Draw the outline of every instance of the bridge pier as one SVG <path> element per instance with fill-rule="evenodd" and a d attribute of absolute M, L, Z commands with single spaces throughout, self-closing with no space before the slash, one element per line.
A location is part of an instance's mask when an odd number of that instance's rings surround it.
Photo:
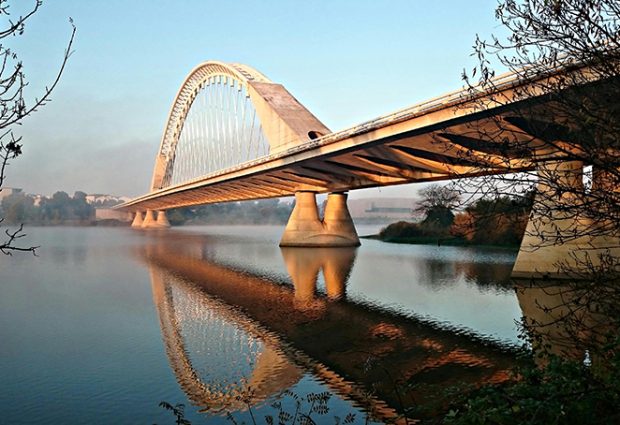
<path fill-rule="evenodd" d="M 319 217 L 315 192 L 305 191 L 295 192 L 296 203 L 286 227 L 280 243 L 280 247 L 344 247 L 359 246 L 360 242 L 346 204 L 347 193 L 330 193 L 327 199 L 323 221 Z"/>
<path fill-rule="evenodd" d="M 135 214 L 134 218 L 131 225 L 132 228 L 138 228 L 142 227 L 143 221 L 143 215 L 141 211 L 136 211 Z"/>
<path fill-rule="evenodd" d="M 583 188 L 583 163 L 579 161 L 555 161 L 538 162 L 537 170 L 540 180 L 537 186 L 533 207 L 512 273 L 512 277 L 518 279 L 579 278 L 588 274 L 601 265 L 602 256 L 609 254 L 615 257 L 620 256 L 618 245 L 618 235 L 608 235 L 602 230 L 594 229 L 597 224 L 588 215 L 588 209 L 597 207 L 588 201 L 588 195 Z M 610 184 L 603 179 L 607 176 L 594 172 L 593 190 L 606 187 Z M 549 181 L 554 183 L 551 187 Z"/>
<path fill-rule="evenodd" d="M 154 212 L 151 210 L 146 210 L 144 218 L 142 224 L 142 228 L 150 228 L 155 227 L 156 220 L 155 219 Z"/>
<path fill-rule="evenodd" d="M 171 226 L 167 218 L 166 212 L 164 210 L 160 210 L 157 214 L 157 218 L 156 223 L 158 227 L 163 228 L 167 228 L 171 227 Z"/>
<path fill-rule="evenodd" d="M 141 228 L 154 229 L 158 229 L 167 228 L 171 226 L 167 218 L 165 211 L 161 210 L 157 212 L 157 216 L 155 216 L 155 212 L 152 210 L 147 210 L 145 214 L 144 220 L 142 221 Z"/>

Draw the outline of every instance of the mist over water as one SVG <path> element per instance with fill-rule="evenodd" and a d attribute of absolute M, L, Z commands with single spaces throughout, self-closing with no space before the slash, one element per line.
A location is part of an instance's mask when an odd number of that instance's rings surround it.
<path fill-rule="evenodd" d="M 238 402 L 250 393 L 249 403 L 259 415 L 274 414 L 270 404 L 279 398 L 292 405 L 282 392 L 289 389 L 298 394 L 327 391 L 331 394 L 329 418 L 356 411 L 359 419 L 369 410 L 379 422 L 397 410 L 388 393 L 390 383 L 373 362 L 382 360 L 424 385 L 447 385 L 455 381 L 496 380 L 512 361 L 511 347 L 518 343 L 514 321 L 522 314 L 509 278 L 515 251 L 419 245 L 394 245 L 366 239 L 359 249 L 279 249 L 281 226 L 205 226 L 148 232 L 119 228 L 31 228 L 27 242 L 41 246 L 38 257 L 19 255 L 0 258 L 0 280 L 3 292 L 0 301 L 0 375 L 4 377 L 0 401 L 3 422 L 18 423 L 171 423 L 172 416 L 157 406 L 160 401 L 186 404 L 187 417 L 195 423 L 228 423 L 221 412 L 232 409 L 236 417 L 247 421 L 247 406 Z M 362 396 L 371 384 L 378 388 L 372 397 Z M 377 229 L 360 227 L 359 234 L 371 234 Z"/>

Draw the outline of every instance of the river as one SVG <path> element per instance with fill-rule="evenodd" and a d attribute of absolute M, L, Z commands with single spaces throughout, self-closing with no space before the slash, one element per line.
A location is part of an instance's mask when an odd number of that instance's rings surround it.
<path fill-rule="evenodd" d="M 177 228 L 165 231 L 138 231 L 125 228 L 29 228 L 24 244 L 39 245 L 38 256 L 22 254 L 0 257 L 0 377 L 0 416 L 4 424 L 174 423 L 173 415 L 158 406 L 160 401 L 186 404 L 186 418 L 195 423 L 231 423 L 223 413 L 230 410 L 238 421 L 279 413 L 272 404 L 279 400 L 286 411 L 295 411 L 295 398 L 323 392 L 330 395 L 326 415 L 314 414 L 329 423 L 352 412 L 361 424 L 368 413 L 379 424 L 415 404 L 414 418 L 431 415 L 442 388 L 463 382 L 478 383 L 504 380 L 518 343 L 516 323 L 522 312 L 508 277 L 517 252 L 511 250 L 419 245 L 399 245 L 364 239 L 359 249 L 280 249 L 277 245 L 283 229 L 279 226 L 206 226 Z M 411 401 L 398 400 L 393 388 L 402 385 L 412 386 Z M 359 234 L 372 234 L 378 229 L 359 225 Z"/>

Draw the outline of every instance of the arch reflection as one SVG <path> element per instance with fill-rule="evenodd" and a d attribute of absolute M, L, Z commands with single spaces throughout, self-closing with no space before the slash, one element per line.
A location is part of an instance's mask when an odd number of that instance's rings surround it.
<path fill-rule="evenodd" d="M 197 291 L 187 282 L 151 264 L 150 271 L 153 298 L 158 314 L 167 356 L 180 386 L 194 404 L 214 411 L 233 410 L 244 410 L 248 403 L 253 405 L 283 391 L 296 383 L 302 377 L 302 371 L 266 339 L 259 340 L 256 335 L 261 333 L 256 324 L 246 319 L 239 320 L 238 313 L 231 311 L 230 307 Z M 200 370 L 195 366 L 188 347 L 188 340 L 194 338 L 208 338 L 211 351 L 201 350 L 207 361 L 220 363 L 225 368 L 214 371 L 212 367 Z M 252 366 L 247 370 L 233 370 L 236 364 L 230 359 L 234 357 L 244 356 Z M 197 335 L 191 332 L 192 324 L 202 325 L 192 327 L 204 333 Z M 204 332 L 206 327 L 212 332 Z"/>
<path fill-rule="evenodd" d="M 274 354 L 265 356 L 267 362 L 292 365 L 304 373 L 310 373 L 325 384 L 334 392 L 369 410 L 374 417 L 383 420 L 396 417 L 398 411 L 412 407 L 401 403 L 401 398 L 394 390 L 396 385 L 411 385 L 406 401 L 415 400 L 414 406 L 445 403 L 445 387 L 466 382 L 474 384 L 504 381 L 515 358 L 512 351 L 457 331 L 411 317 L 399 315 L 368 305 L 353 302 L 346 299 L 347 279 L 355 262 L 355 250 L 327 249 L 323 250 L 285 249 L 281 251 L 292 285 L 221 263 L 218 259 L 216 244 L 205 250 L 205 238 L 199 235 L 170 233 L 164 238 L 157 235 L 149 236 L 152 243 L 138 253 L 153 271 L 165 277 L 163 284 L 154 284 L 155 301 L 162 316 L 169 319 L 162 320 L 162 334 L 175 353 L 191 352 L 186 335 L 180 340 L 173 329 L 166 328 L 182 325 L 188 319 L 178 318 L 180 309 L 167 307 L 170 302 L 179 307 L 177 291 L 192 291 L 198 316 L 204 308 L 216 311 L 232 325 L 269 347 Z M 201 397 L 210 397 L 201 388 L 186 388 L 186 381 L 201 374 L 195 365 L 190 368 L 180 355 L 172 354 L 170 362 L 185 392 L 198 394 L 192 399 L 198 405 Z M 275 393 L 298 377 L 295 373 L 284 372 L 277 378 L 278 384 L 263 392 L 263 399 L 271 391 Z M 268 373 L 269 367 L 262 373 L 257 360 L 245 375 L 247 381 Z M 316 281 L 321 269 L 325 277 L 326 293 L 321 295 L 316 289 Z M 420 411 L 415 414 L 422 418 L 425 413 Z M 214 320 L 203 315 L 202 321 Z M 289 371 L 289 367 L 279 366 L 281 370 Z M 369 398 L 368 392 L 373 392 L 376 396 Z M 425 410 L 431 416 L 432 407 Z M 172 297 L 165 294 L 172 289 Z"/>

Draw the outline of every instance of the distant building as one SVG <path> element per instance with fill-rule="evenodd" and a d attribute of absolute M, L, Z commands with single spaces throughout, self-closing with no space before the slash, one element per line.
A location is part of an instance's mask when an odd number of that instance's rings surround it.
<path fill-rule="evenodd" d="M 369 198 L 367 199 L 354 199 L 348 201 L 348 205 L 351 216 L 354 220 L 393 221 L 402 220 L 415 221 L 419 220 L 419 213 L 415 210 L 416 206 L 417 200 L 413 198 Z"/>
<path fill-rule="evenodd" d="M 132 221 L 132 213 L 111 209 L 113 208 L 95 208 L 95 221 L 108 220 L 116 220 L 126 222 Z"/>
<path fill-rule="evenodd" d="M 47 198 L 43 195 L 39 194 L 29 194 L 27 195 L 33 199 L 33 205 L 37 207 L 41 205 L 42 200 Z"/>
<path fill-rule="evenodd" d="M 87 194 L 86 197 L 86 202 L 90 204 L 97 204 L 103 206 L 113 206 L 130 200 L 130 197 L 119 196 L 104 194 Z"/>
<path fill-rule="evenodd" d="M 0 192 L 0 202 L 6 197 L 15 194 L 22 193 L 22 189 L 20 188 L 14 188 L 4 187 Z"/>

